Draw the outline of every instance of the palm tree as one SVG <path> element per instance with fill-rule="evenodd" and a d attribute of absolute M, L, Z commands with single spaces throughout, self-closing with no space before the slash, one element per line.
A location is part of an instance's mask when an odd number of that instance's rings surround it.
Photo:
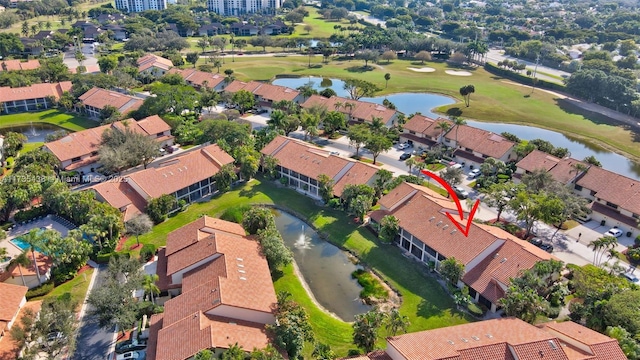
<path fill-rule="evenodd" d="M 407 329 L 410 324 L 407 316 L 401 315 L 397 308 L 393 308 L 390 312 L 386 314 L 386 328 L 388 332 L 390 332 L 395 337 L 401 329 L 403 333 L 407 333 Z"/>
<path fill-rule="evenodd" d="M 38 247 L 38 248 L 42 247 L 44 243 L 41 231 L 40 229 L 33 229 L 20 237 L 22 240 L 29 245 L 29 250 L 31 251 L 32 257 L 38 280 L 39 284 L 42 285 L 41 277 L 37 263 L 35 255 L 35 248 Z"/>
<path fill-rule="evenodd" d="M 152 303 L 155 304 L 154 295 L 158 295 L 160 292 L 160 290 L 156 283 L 159 279 L 159 276 L 156 274 L 146 274 L 143 279 L 143 289 L 145 293 L 150 295 Z"/>
<path fill-rule="evenodd" d="M 8 268 L 11 269 L 14 265 L 17 266 L 19 271 L 22 282 L 24 286 L 27 286 L 24 276 L 22 272 L 22 266 L 26 267 L 30 265 L 32 261 L 28 258 L 27 251 L 24 251 L 14 258 L 11 261 Z"/>
<path fill-rule="evenodd" d="M 390 73 L 386 73 L 384 76 L 385 82 L 385 88 L 389 87 L 388 86 L 388 82 L 391 78 L 391 74 Z"/>
<path fill-rule="evenodd" d="M 465 125 L 467 121 L 462 118 L 457 116 L 453 116 L 449 119 L 453 122 L 453 125 L 455 125 L 455 131 L 456 129 L 455 135 L 456 147 L 458 147 L 458 130 L 461 125 Z"/>
<path fill-rule="evenodd" d="M 344 105 L 345 104 L 341 101 L 336 101 L 334 104 L 335 111 L 339 111 Z"/>
<path fill-rule="evenodd" d="M 346 102 L 343 104 L 343 108 L 347 109 L 348 107 L 349 111 L 349 120 L 351 120 L 351 117 L 353 109 L 356 107 L 356 103 Z"/>
<path fill-rule="evenodd" d="M 450 122 L 444 120 L 437 123 L 436 129 L 440 129 L 442 131 L 441 133 L 441 137 L 443 136 L 451 129 L 452 125 Z"/>
<path fill-rule="evenodd" d="M 409 168 L 409 172 L 411 175 L 412 169 L 413 167 L 417 165 L 418 161 L 414 158 L 416 157 L 411 157 L 405 161 L 405 163 Z"/>
<path fill-rule="evenodd" d="M 575 172 L 575 176 L 572 181 L 573 182 L 575 183 L 580 175 L 588 170 L 588 166 L 582 163 L 578 162 L 572 165 L 572 170 L 569 172 Z"/>

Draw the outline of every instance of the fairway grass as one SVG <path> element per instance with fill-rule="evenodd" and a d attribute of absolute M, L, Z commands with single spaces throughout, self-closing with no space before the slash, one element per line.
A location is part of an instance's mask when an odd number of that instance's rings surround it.
<path fill-rule="evenodd" d="M 411 323 L 408 331 L 416 331 L 467 323 L 471 319 L 454 310 L 453 301 L 433 278 L 424 276 L 419 265 L 405 258 L 396 246 L 381 244 L 369 230 L 352 222 L 344 212 L 314 205 L 313 200 L 291 189 L 279 187 L 270 181 L 253 180 L 249 183 L 206 202 L 193 204 L 185 211 L 154 227 L 150 233 L 140 236 L 140 243 L 152 243 L 158 246 L 165 246 L 168 233 L 196 219 L 202 215 L 218 216 L 228 209 L 244 204 L 276 204 L 297 213 L 327 237 L 329 241 L 356 254 L 366 265 L 378 271 L 387 282 L 402 295 L 402 305 L 399 312 L 408 317 Z M 274 280 L 276 289 L 289 291 L 293 296 L 308 312 L 318 341 L 329 344 L 340 356 L 344 356 L 349 349 L 356 348 L 352 344 L 351 325 L 322 312 L 311 300 L 298 279 L 293 273 L 293 266 L 286 266 Z M 384 346 L 384 339 L 388 334 L 382 328 L 379 333 L 378 346 Z M 135 245 L 135 238 L 128 238 L 125 249 Z"/>
<path fill-rule="evenodd" d="M 640 159 L 640 146 L 638 146 L 638 134 L 629 128 L 603 116 L 577 107 L 553 94 L 537 89 L 532 92 L 530 88 L 511 83 L 505 79 L 487 72 L 482 68 L 472 68 L 458 69 L 441 62 L 428 62 L 424 64 L 407 60 L 396 60 L 388 64 L 384 63 L 371 65 L 371 70 L 364 71 L 362 61 L 354 60 L 333 60 L 328 64 L 324 64 L 320 55 L 311 58 L 312 68 L 308 66 L 308 56 L 288 56 L 286 57 L 237 57 L 235 62 L 227 62 L 221 70 L 229 68 L 234 70 L 236 77 L 242 80 L 259 80 L 268 81 L 281 74 L 304 76 L 317 76 L 339 78 L 354 78 L 366 80 L 376 84 L 382 89 L 377 95 L 407 92 L 421 92 L 447 95 L 458 100 L 455 104 L 441 107 L 433 110 L 446 116 L 449 111 L 457 112 L 464 118 L 482 121 L 528 125 L 560 132 L 575 139 L 621 153 L 636 160 Z M 473 84 L 476 92 L 471 95 L 470 107 L 465 107 L 459 92 L 460 87 Z M 473 74 L 468 77 L 451 76 L 445 73 L 446 70 L 465 70 Z M 418 73 L 407 68 L 427 65 L 437 71 L 429 73 Z M 392 76 L 385 89 L 384 73 L 388 73 Z"/>
<path fill-rule="evenodd" d="M 27 125 L 31 123 L 44 123 L 54 125 L 66 130 L 73 131 L 78 131 L 93 127 L 100 125 L 99 122 L 90 120 L 87 118 L 74 113 L 67 113 L 54 109 L 44 110 L 46 111 L 34 112 L 29 112 L 6 115 L 0 115 L 0 128 L 21 125 Z"/>

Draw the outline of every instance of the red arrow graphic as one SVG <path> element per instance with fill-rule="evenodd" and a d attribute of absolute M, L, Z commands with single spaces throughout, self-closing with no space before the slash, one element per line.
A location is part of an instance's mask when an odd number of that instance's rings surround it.
<path fill-rule="evenodd" d="M 426 176 L 430 177 L 437 181 L 440 185 L 444 187 L 452 197 L 455 203 L 460 216 L 460 220 L 464 220 L 464 214 L 461 203 L 457 195 L 453 189 L 445 180 L 438 176 L 434 173 L 427 170 L 420 171 Z M 471 223 L 475 214 L 480 203 L 480 199 L 477 199 L 472 208 L 467 221 L 466 227 L 463 228 L 461 224 L 453 218 L 453 216 L 448 212 L 446 212 L 447 217 L 451 220 L 454 225 L 467 237 L 469 236 L 469 232 Z"/>

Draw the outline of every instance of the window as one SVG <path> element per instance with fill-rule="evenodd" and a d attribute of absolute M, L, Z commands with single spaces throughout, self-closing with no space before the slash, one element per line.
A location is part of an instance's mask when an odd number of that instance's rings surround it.
<path fill-rule="evenodd" d="M 580 191 L 582 191 L 583 187 L 579 185 L 576 185 L 574 186 L 575 190 Z"/>
<path fill-rule="evenodd" d="M 416 257 L 419 259 L 422 259 L 422 250 L 419 248 L 415 246 L 413 246 L 411 250 L 411 253 Z"/>
<path fill-rule="evenodd" d="M 619 208 L 618 207 L 617 205 L 607 201 L 606 204 L 606 205 L 615 209 Z"/>
<path fill-rule="evenodd" d="M 402 247 L 407 250 L 409 250 L 410 246 L 410 242 L 405 239 L 403 239 L 402 242 Z"/>
<path fill-rule="evenodd" d="M 81 157 L 75 157 L 70 160 L 73 162 L 77 162 L 81 160 Z"/>
<path fill-rule="evenodd" d="M 634 213 L 633 212 L 632 217 L 636 219 L 640 219 L 640 215 Z"/>
<path fill-rule="evenodd" d="M 409 133 L 415 135 L 415 131 L 409 131 Z"/>

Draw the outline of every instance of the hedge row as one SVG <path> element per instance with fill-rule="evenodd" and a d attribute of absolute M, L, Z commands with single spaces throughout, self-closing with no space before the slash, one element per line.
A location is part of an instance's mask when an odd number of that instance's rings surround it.
<path fill-rule="evenodd" d="M 496 65 L 486 62 L 484 66 L 485 70 L 491 73 L 507 78 L 526 85 L 533 85 L 533 78 L 513 71 L 497 67 Z M 552 90 L 563 91 L 567 91 L 564 85 L 559 84 L 551 82 L 545 80 L 537 79 L 536 87 Z"/>

